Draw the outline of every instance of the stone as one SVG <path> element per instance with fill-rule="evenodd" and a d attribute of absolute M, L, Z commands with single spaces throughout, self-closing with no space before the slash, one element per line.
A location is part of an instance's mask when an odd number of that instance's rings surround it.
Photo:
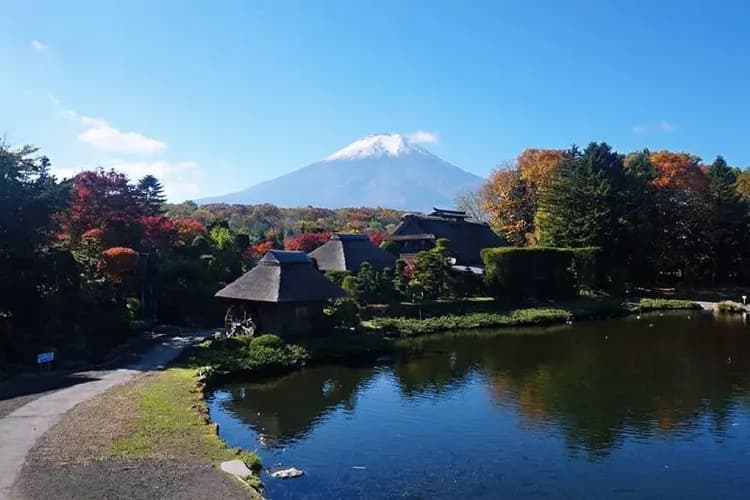
<path fill-rule="evenodd" d="M 296 478 L 304 475 L 304 471 L 292 467 L 290 468 L 276 471 L 270 474 L 273 477 L 279 479 L 287 479 Z"/>
<path fill-rule="evenodd" d="M 232 474 L 242 479 L 246 479 L 252 475 L 252 471 L 248 468 L 244 462 L 238 459 L 222 462 L 220 467 L 222 471 L 227 473 Z"/>

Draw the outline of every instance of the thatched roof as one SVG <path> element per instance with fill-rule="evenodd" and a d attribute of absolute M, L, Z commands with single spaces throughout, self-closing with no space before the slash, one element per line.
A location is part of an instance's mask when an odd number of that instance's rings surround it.
<path fill-rule="evenodd" d="M 402 221 L 387 238 L 394 241 L 401 241 L 419 239 L 435 240 L 441 238 L 449 239 L 449 245 L 455 256 L 457 265 L 482 266 L 480 253 L 483 248 L 502 246 L 506 243 L 490 228 L 488 224 L 465 219 L 457 216 L 458 212 L 452 211 L 437 210 L 432 213 L 451 212 L 445 216 L 407 214 L 402 217 Z"/>
<path fill-rule="evenodd" d="M 381 270 L 387 267 L 394 268 L 396 258 L 390 253 L 372 244 L 366 234 L 355 234 L 339 233 L 331 236 L 331 239 L 322 246 L 308 254 L 316 260 L 320 270 L 348 271 L 357 272 L 363 262 L 368 262 L 376 269 Z"/>
<path fill-rule="evenodd" d="M 346 292 L 328 279 L 321 273 L 314 268 L 311 259 L 302 251 L 292 251 L 270 250 L 260 261 L 258 265 L 218 292 L 215 296 L 229 299 L 277 303 L 282 302 L 320 302 L 345 296 Z"/>

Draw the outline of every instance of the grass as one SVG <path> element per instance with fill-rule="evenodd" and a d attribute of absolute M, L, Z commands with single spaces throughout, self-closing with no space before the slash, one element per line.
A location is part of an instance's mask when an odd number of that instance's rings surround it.
<path fill-rule="evenodd" d="M 126 397 L 137 404 L 135 414 L 129 419 L 126 431 L 112 442 L 109 451 L 110 456 L 127 459 L 160 458 L 195 459 L 217 462 L 235 459 L 240 459 L 256 472 L 260 470 L 261 465 L 259 457 L 253 453 L 237 449 L 228 448 L 223 440 L 218 437 L 218 427 L 210 422 L 203 397 L 203 389 L 195 368 L 173 367 L 160 372 L 154 372 L 125 387 Z M 255 490 L 261 486 L 257 475 L 252 475 L 245 483 Z"/>
<path fill-rule="evenodd" d="M 421 320 L 407 317 L 384 317 L 376 318 L 368 322 L 368 326 L 376 330 L 402 337 L 431 334 L 442 331 L 477 328 L 529 326 L 563 323 L 569 320 L 602 317 L 612 317 L 641 312 L 658 310 L 693 309 L 700 308 L 697 304 L 686 300 L 646 298 L 627 300 L 622 300 L 607 298 L 583 298 L 573 301 L 561 302 L 548 307 L 538 307 L 500 310 L 493 312 L 482 312 L 430 317 Z"/>

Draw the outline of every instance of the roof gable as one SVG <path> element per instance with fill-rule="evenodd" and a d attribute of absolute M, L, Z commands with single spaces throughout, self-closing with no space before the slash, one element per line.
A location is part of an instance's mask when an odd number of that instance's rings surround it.
<path fill-rule="evenodd" d="M 313 267 L 312 261 L 304 252 L 271 250 L 267 253 L 256 266 L 216 293 L 216 297 L 238 300 L 265 302 L 320 302 L 346 296 L 346 292 L 331 281 Z"/>
<path fill-rule="evenodd" d="M 372 244 L 367 235 L 357 234 L 337 233 L 332 236 L 330 240 L 322 246 L 310 253 L 310 257 L 316 259 L 319 269 L 326 271 L 348 271 L 357 272 L 363 262 L 368 262 L 376 269 L 382 269 L 395 266 L 395 257 L 388 252 Z"/>

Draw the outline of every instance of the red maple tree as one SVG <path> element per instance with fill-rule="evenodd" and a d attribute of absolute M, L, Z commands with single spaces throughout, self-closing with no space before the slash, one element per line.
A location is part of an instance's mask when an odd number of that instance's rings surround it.
<path fill-rule="evenodd" d="M 331 233 L 329 232 L 319 232 L 317 233 L 302 233 L 290 238 L 286 239 L 284 243 L 284 248 L 287 250 L 298 250 L 308 253 L 323 245 L 330 239 Z"/>

